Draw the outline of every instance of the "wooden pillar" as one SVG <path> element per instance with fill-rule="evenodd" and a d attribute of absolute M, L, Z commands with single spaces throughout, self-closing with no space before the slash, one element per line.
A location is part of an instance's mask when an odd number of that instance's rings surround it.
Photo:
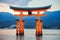
<path fill-rule="evenodd" d="M 20 28 L 19 33 L 20 35 L 24 35 L 24 21 L 22 19 L 22 13 L 21 11 L 20 18 Z"/>
<path fill-rule="evenodd" d="M 38 10 L 37 14 L 37 16 L 38 14 L 37 19 L 40 20 L 40 12 Z"/>
<path fill-rule="evenodd" d="M 21 35 L 24 35 L 24 21 L 22 19 L 22 13 L 21 11 L 20 17 L 20 21 L 18 20 L 16 20 L 16 34 L 19 35 L 17 34 Z"/>
<path fill-rule="evenodd" d="M 40 29 L 40 35 L 44 34 L 42 32 L 42 20 L 40 20 L 39 31 Z"/>
<path fill-rule="evenodd" d="M 38 17 L 36 21 L 36 35 L 42 35 L 42 21 L 40 20 L 40 16 L 39 11 L 37 15 L 39 15 L 36 17 Z"/>
<path fill-rule="evenodd" d="M 20 21 L 20 29 L 19 32 L 20 30 L 19 34 L 21 35 L 24 35 L 24 23 L 23 19 L 21 23 Z"/>
<path fill-rule="evenodd" d="M 42 21 L 40 20 L 36 20 L 36 35 L 42 35 Z"/>
<path fill-rule="evenodd" d="M 18 35 L 18 32 L 19 20 L 16 20 L 16 35 Z"/>

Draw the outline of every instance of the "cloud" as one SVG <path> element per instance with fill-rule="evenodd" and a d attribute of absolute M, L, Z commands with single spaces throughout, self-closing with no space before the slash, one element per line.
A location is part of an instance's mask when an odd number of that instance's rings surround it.
<path fill-rule="evenodd" d="M 0 12 L 10 12 L 12 14 L 17 14 L 19 12 L 15 12 L 11 9 L 10 9 L 9 5 L 4 3 L 0 3 Z"/>
<path fill-rule="evenodd" d="M 0 0 L 0 12 L 4 11 L 3 12 L 10 12 L 10 13 L 14 14 L 18 12 L 14 12 L 12 9 L 10 9 L 9 4 L 12 4 L 12 5 L 19 5 L 19 6 L 29 6 L 29 7 L 34 6 L 35 8 L 36 6 L 42 7 L 43 6 L 49 5 L 52 4 L 52 6 L 51 9 L 49 9 L 48 11 L 55 11 L 55 10 L 60 10 L 60 0 L 45 0 L 45 1 L 44 0 Z M 6 5 L 5 3 L 7 3 Z M 2 2 L 2 3 L 1 2 Z M 19 14 L 19 13 L 18 14 Z"/>
<path fill-rule="evenodd" d="M 60 0 L 33 0 L 29 2 L 28 6 L 30 7 L 34 6 L 35 7 L 40 7 L 50 5 L 52 4 L 51 9 L 48 10 L 51 11 L 60 10 L 60 5 L 59 7 L 60 3 Z"/>
<path fill-rule="evenodd" d="M 4 11 L 4 12 L 8 10 L 9 9 L 9 5 L 2 3 L 0 3 L 0 11 Z"/>
<path fill-rule="evenodd" d="M 50 0 L 52 5 L 50 10 L 48 11 L 53 11 L 60 10 L 60 0 Z"/>
<path fill-rule="evenodd" d="M 32 0 L 0 0 L 0 2 L 1 2 L 9 4 L 13 4 L 21 6 L 25 6 Z"/>
<path fill-rule="evenodd" d="M 40 6 L 38 7 L 45 6 L 51 4 L 49 0 L 44 0 L 46 1 L 42 0 L 33 0 L 29 2 L 28 6 L 35 6 L 33 7 Z"/>

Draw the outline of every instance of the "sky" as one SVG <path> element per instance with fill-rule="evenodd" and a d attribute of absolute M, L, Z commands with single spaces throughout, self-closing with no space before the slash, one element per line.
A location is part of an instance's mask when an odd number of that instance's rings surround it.
<path fill-rule="evenodd" d="M 60 5 L 59 7 L 60 3 L 60 0 L 0 0 L 0 12 L 9 12 L 13 14 L 17 13 L 16 11 L 15 13 L 12 9 L 11 10 L 9 6 L 11 5 L 15 5 L 18 6 L 16 5 L 21 6 L 34 7 L 40 7 L 45 6 L 52 5 L 50 9 L 46 10 L 49 11 L 53 11 L 60 10 Z M 18 13 L 18 14 L 19 14 L 20 13 Z"/>

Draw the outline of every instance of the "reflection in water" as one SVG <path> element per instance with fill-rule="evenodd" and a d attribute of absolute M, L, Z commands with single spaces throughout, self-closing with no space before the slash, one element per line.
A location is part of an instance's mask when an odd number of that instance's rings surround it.
<path fill-rule="evenodd" d="M 0 40 L 60 40 L 60 30 L 49 30 L 51 29 L 47 30 L 48 29 L 44 30 L 44 34 L 41 36 L 35 36 L 35 32 L 34 34 L 35 30 L 34 32 L 35 29 L 31 30 L 33 29 L 27 29 L 25 30 L 25 34 L 21 36 L 22 35 L 18 35 L 14 34 L 17 33 L 13 31 L 14 29 L 13 30 L 9 29 L 10 30 L 5 29 L 1 30 L 0 28 Z M 10 31 L 11 31 L 11 32 L 10 33 Z M 7 33 L 4 33 L 5 32 Z"/>
<path fill-rule="evenodd" d="M 24 40 L 24 35 L 16 35 L 16 40 Z"/>
<path fill-rule="evenodd" d="M 36 40 L 42 40 L 42 36 L 36 36 Z"/>

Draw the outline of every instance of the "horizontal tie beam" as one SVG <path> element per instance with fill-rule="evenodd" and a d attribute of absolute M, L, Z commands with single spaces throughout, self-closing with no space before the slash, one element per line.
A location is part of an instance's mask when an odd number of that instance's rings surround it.
<path fill-rule="evenodd" d="M 22 14 L 24 15 L 21 16 L 39 16 L 37 14 L 27 15 Z M 14 14 L 14 16 L 20 16 L 20 14 Z M 46 14 L 40 14 L 40 16 L 46 16 Z"/>

